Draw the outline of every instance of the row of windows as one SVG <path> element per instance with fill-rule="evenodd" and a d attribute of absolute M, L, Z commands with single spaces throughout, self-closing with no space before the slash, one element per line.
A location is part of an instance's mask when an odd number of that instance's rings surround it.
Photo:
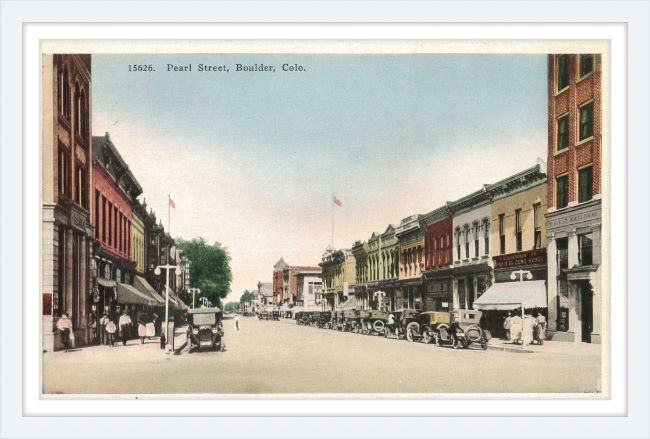
<path fill-rule="evenodd" d="M 471 241 L 470 232 L 470 225 L 465 225 L 463 229 L 457 228 L 456 230 L 457 252 L 457 259 L 462 259 L 461 250 L 461 239 L 464 238 L 465 259 L 470 259 L 470 245 Z M 478 222 L 475 222 L 472 226 L 472 233 L 474 237 L 474 253 L 475 257 L 478 257 L 480 253 L 480 227 Z M 488 220 L 486 219 L 482 221 L 484 233 L 483 232 L 484 248 L 484 253 L 485 255 L 489 254 L 489 233 Z"/>
<path fill-rule="evenodd" d="M 538 249 L 542 247 L 542 232 L 541 228 L 542 222 L 542 213 L 540 204 L 534 204 L 533 209 L 534 223 L 533 248 Z M 521 215 L 523 209 L 517 209 L 515 212 L 515 238 L 516 252 L 520 252 L 523 251 L 523 227 Z M 506 254 L 505 214 L 500 214 L 498 217 L 499 225 L 500 247 L 500 254 Z"/>
<path fill-rule="evenodd" d="M 72 168 L 72 161 L 69 153 L 65 148 L 60 147 L 58 153 L 58 193 L 61 198 L 73 201 L 87 210 L 89 208 L 88 187 L 88 173 L 84 165 L 79 160 L 76 164 L 74 174 L 75 178 L 73 190 L 72 177 L 73 173 Z"/>
<path fill-rule="evenodd" d="M 130 256 L 131 252 L 131 221 L 111 202 L 97 190 L 95 192 L 95 222 L 97 223 L 95 229 L 95 239 L 99 240 L 106 245 L 121 253 L 124 253 Z"/>
<path fill-rule="evenodd" d="M 591 165 L 578 170 L 578 202 L 581 203 L 591 200 L 593 196 L 593 167 Z M 568 206 L 569 194 L 569 185 L 568 174 L 565 174 L 556 178 L 556 208 L 560 209 Z"/>
<path fill-rule="evenodd" d="M 566 54 L 556 55 L 557 77 L 557 92 L 561 91 L 569 86 L 570 80 L 570 55 Z M 588 75 L 594 71 L 594 54 L 583 54 L 578 56 L 579 58 L 578 65 L 578 80 Z"/>
<path fill-rule="evenodd" d="M 85 140 L 89 132 L 89 112 L 88 103 L 85 90 L 79 84 L 79 82 L 75 81 L 74 100 L 74 132 L 78 134 Z M 58 71 L 57 82 L 57 107 L 60 115 L 70 122 L 72 111 L 72 106 L 70 105 L 71 95 L 68 68 L 66 65 Z"/>
<path fill-rule="evenodd" d="M 594 136 L 594 109 L 593 100 L 592 100 L 578 107 L 579 112 L 578 143 Z M 567 113 L 557 119 L 557 151 L 561 151 L 567 149 L 569 146 L 569 127 L 570 123 L 569 114 Z"/>

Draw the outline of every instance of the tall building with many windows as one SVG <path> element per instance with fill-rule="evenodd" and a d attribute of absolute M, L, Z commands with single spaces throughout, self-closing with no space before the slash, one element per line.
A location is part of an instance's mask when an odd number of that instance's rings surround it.
<path fill-rule="evenodd" d="M 602 108 L 602 59 L 600 54 L 555 54 L 548 56 L 548 212 L 546 216 L 548 225 L 548 283 L 549 335 L 555 340 L 601 343 L 601 214 Z"/>
<path fill-rule="evenodd" d="M 90 129 L 91 111 L 91 56 L 75 54 L 45 54 L 42 58 L 42 261 L 42 302 L 43 350 L 50 351 L 61 348 L 61 341 L 55 326 L 57 319 L 65 312 L 72 320 L 76 345 L 85 345 L 91 341 L 92 334 L 89 316 L 92 310 L 91 268 L 93 228 L 91 183 L 92 179 L 92 149 Z"/>

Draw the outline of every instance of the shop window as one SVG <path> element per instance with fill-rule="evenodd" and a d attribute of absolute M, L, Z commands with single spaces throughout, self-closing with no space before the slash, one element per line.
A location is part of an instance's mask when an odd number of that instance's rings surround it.
<path fill-rule="evenodd" d="M 533 207 L 534 217 L 534 249 L 538 249 L 542 247 L 542 239 L 541 225 L 542 221 L 541 214 L 541 205 L 536 203 Z"/>
<path fill-rule="evenodd" d="M 588 201 L 592 199 L 593 173 L 593 169 L 592 165 L 587 167 L 579 170 L 578 173 L 579 198 L 578 200 L 580 203 Z"/>
<path fill-rule="evenodd" d="M 487 284 L 486 279 L 484 276 L 480 276 L 476 278 L 477 298 L 481 297 L 483 293 L 487 290 Z"/>
<path fill-rule="evenodd" d="M 522 234 L 521 213 L 521 209 L 519 209 L 515 211 L 515 220 L 516 226 L 515 230 L 516 236 L 516 251 L 518 252 L 522 251 Z"/>
<path fill-rule="evenodd" d="M 581 78 L 593 72 L 594 70 L 594 54 L 584 54 L 580 56 L 580 61 L 579 74 Z"/>
<path fill-rule="evenodd" d="M 558 209 L 565 208 L 568 204 L 568 175 L 564 175 L 556 179 L 556 206 Z"/>
<path fill-rule="evenodd" d="M 558 92 L 569 86 L 569 66 L 570 56 L 565 54 L 556 56 L 557 66 L 557 90 Z"/>
<path fill-rule="evenodd" d="M 578 235 L 580 254 L 579 252 L 580 266 L 586 266 L 593 265 L 593 235 L 590 233 L 586 234 Z"/>
<path fill-rule="evenodd" d="M 593 101 L 580 107 L 580 111 L 579 141 L 581 141 L 593 137 Z"/>
<path fill-rule="evenodd" d="M 569 114 L 561 117 L 557 120 L 557 151 L 561 151 L 569 147 Z"/>
<path fill-rule="evenodd" d="M 499 223 L 500 245 L 500 254 L 505 254 L 506 251 L 505 226 L 504 222 L 505 218 L 505 214 L 500 214 L 498 218 L 499 218 Z"/>

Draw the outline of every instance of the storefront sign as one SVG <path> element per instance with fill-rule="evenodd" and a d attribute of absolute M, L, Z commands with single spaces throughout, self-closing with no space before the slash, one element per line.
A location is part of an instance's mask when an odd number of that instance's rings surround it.
<path fill-rule="evenodd" d="M 86 218 L 80 215 L 73 212 L 71 215 L 71 222 L 73 226 L 83 231 L 85 228 L 86 222 Z"/>
<path fill-rule="evenodd" d="M 427 292 L 432 293 L 447 293 L 448 289 L 448 285 L 447 281 L 442 283 L 428 283 L 427 286 Z"/>
<path fill-rule="evenodd" d="M 595 209 L 595 210 L 579 213 L 573 215 L 567 216 L 560 218 L 552 219 L 548 221 L 548 228 L 550 229 L 557 228 L 563 226 L 573 225 L 584 222 L 601 220 L 601 213 L 600 209 Z"/>
<path fill-rule="evenodd" d="M 547 255 L 545 247 L 540 249 L 536 249 L 529 251 L 497 256 L 493 257 L 494 265 L 495 269 L 499 268 L 514 267 L 523 265 L 542 264 L 546 264 L 547 260 Z"/>

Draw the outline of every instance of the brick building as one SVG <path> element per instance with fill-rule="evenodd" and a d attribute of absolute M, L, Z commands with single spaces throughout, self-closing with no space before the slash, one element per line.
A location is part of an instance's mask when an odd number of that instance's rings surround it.
<path fill-rule="evenodd" d="M 558 54 L 548 56 L 548 212 L 546 216 L 548 224 L 548 283 L 549 335 L 555 340 L 579 341 L 601 343 L 601 271 L 602 181 L 601 177 L 602 145 L 602 62 L 601 54 Z"/>
<path fill-rule="evenodd" d="M 273 272 L 273 304 L 279 305 L 282 303 L 283 297 L 284 270 L 290 266 L 281 257 L 279 261 L 274 265 Z"/>
<path fill-rule="evenodd" d="M 424 306 L 425 311 L 451 311 L 458 308 L 458 299 L 453 294 L 453 286 L 451 270 L 453 263 L 452 236 L 453 228 L 452 214 L 448 204 L 424 215 L 422 219 L 425 225 L 425 247 L 424 251 L 425 263 L 425 269 L 423 273 L 426 287 L 426 294 Z"/>
<path fill-rule="evenodd" d="M 73 324 L 76 345 L 86 345 L 92 341 L 91 321 L 92 305 L 92 289 L 91 285 L 93 220 L 90 206 L 92 202 L 91 181 L 92 177 L 90 124 L 91 116 L 91 55 L 43 54 L 42 61 L 42 262 L 42 306 L 43 350 L 51 352 L 62 347 L 55 325 L 62 313 L 68 314 Z"/>

